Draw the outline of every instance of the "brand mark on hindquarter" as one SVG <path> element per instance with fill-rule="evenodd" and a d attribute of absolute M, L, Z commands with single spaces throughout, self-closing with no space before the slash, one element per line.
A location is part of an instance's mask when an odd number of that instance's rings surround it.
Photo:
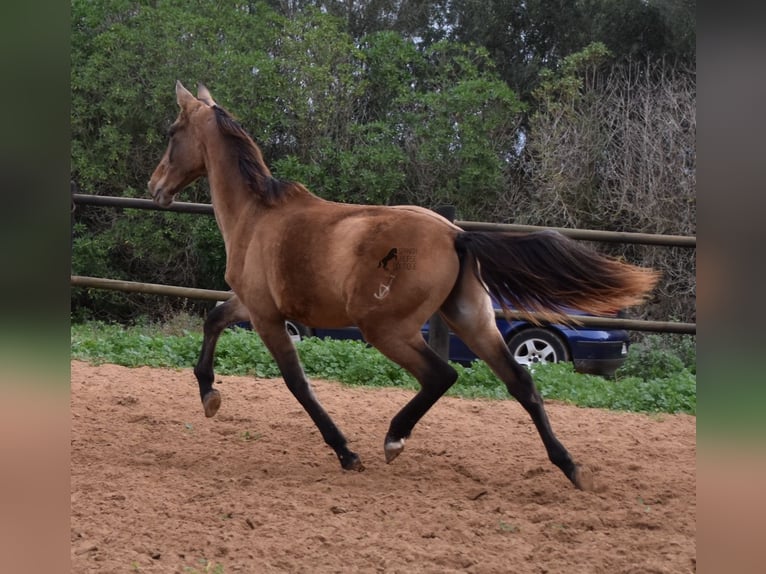
<path fill-rule="evenodd" d="M 388 270 L 388 263 L 392 260 L 396 260 L 398 251 L 397 248 L 394 247 L 379 261 L 378 268 L 383 268 L 384 270 Z"/>
<path fill-rule="evenodd" d="M 385 298 L 390 294 L 390 290 L 392 282 L 395 277 L 392 273 L 386 283 L 381 283 L 377 292 L 373 294 L 376 299 L 381 300 Z"/>

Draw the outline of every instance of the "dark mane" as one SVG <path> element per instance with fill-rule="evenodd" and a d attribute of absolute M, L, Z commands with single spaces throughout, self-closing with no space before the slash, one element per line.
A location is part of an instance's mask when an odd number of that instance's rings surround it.
<path fill-rule="evenodd" d="M 232 147 L 238 159 L 240 173 L 256 196 L 266 205 L 273 205 L 285 196 L 290 186 L 272 177 L 271 173 L 264 161 L 261 151 L 243 127 L 224 109 L 216 105 L 214 109 L 216 117 L 217 125 Z"/>

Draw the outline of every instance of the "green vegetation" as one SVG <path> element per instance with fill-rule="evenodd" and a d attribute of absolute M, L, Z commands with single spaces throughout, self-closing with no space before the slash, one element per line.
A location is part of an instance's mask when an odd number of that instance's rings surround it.
<path fill-rule="evenodd" d="M 533 0 L 367 0 L 212 2 L 204 0 L 72 0 L 70 14 L 71 179 L 79 193 L 147 198 L 146 183 L 167 145 L 166 131 L 178 113 L 173 87 L 177 79 L 193 90 L 202 81 L 255 139 L 276 178 L 300 181 L 324 199 L 365 204 L 455 205 L 459 219 L 654 233 L 692 234 L 696 233 L 696 101 L 695 2 L 596 0 L 564 3 Z M 224 290 L 225 250 L 214 219 L 206 216 L 77 205 L 72 214 L 72 274 Z M 637 311 L 660 320 L 694 315 L 695 251 L 618 245 L 613 254 L 663 270 L 662 299 Z M 73 320 L 101 319 L 128 322 L 146 314 L 160 319 L 184 309 L 204 315 L 205 303 L 148 295 L 78 288 L 72 290 L 71 305 Z M 210 201 L 205 179 L 189 186 L 178 199 L 194 202 Z"/>
<path fill-rule="evenodd" d="M 222 564 L 213 562 L 205 559 L 198 560 L 200 568 L 188 566 L 184 566 L 184 572 L 190 574 L 224 574 L 224 567 Z"/>
<path fill-rule="evenodd" d="M 633 345 L 628 361 L 613 380 L 576 373 L 570 363 L 541 365 L 534 370 L 535 381 L 544 399 L 568 402 L 580 406 L 649 413 L 696 413 L 696 380 L 693 345 L 686 340 L 669 343 L 655 335 Z M 163 326 L 144 324 L 127 327 L 96 322 L 71 325 L 72 358 L 98 363 L 108 362 L 131 367 L 146 366 L 173 368 L 191 368 L 196 362 L 202 338 L 199 328 L 192 332 L 177 323 Z M 299 342 L 298 347 L 308 377 L 332 380 L 355 386 L 418 388 L 417 382 L 407 373 L 363 342 L 312 338 Z M 220 375 L 246 375 L 269 378 L 280 377 L 275 363 L 256 334 L 243 329 L 231 329 L 223 332 L 217 348 L 215 368 Z M 467 367 L 455 364 L 460 377 L 448 395 L 470 398 L 510 399 L 506 389 L 482 361 Z"/>

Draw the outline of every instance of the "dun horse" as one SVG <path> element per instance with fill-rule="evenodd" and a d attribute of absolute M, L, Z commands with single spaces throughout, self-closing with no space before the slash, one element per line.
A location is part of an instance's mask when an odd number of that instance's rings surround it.
<path fill-rule="evenodd" d="M 200 177 L 207 176 L 215 215 L 226 247 L 226 280 L 236 295 L 207 315 L 199 360 L 194 370 L 206 416 L 213 417 L 221 405 L 221 393 L 213 388 L 215 347 L 221 331 L 234 322 L 250 320 L 277 363 L 287 387 L 305 409 L 346 470 L 364 470 L 359 456 L 348 448 L 346 438 L 315 397 L 284 324 L 287 317 L 310 326 L 337 327 L 356 324 L 369 344 L 414 375 L 422 388 L 393 418 L 384 440 L 385 459 L 389 464 L 400 454 L 415 425 L 457 379 L 456 371 L 425 344 L 420 327 L 438 311 L 450 327 L 493 371 L 532 418 L 551 461 L 580 489 L 592 487 L 588 468 L 577 464 L 552 431 L 542 400 L 527 369 L 516 363 L 496 326 L 490 297 L 519 309 L 544 313 L 547 318 L 562 321 L 565 307 L 601 314 L 641 303 L 657 281 L 657 273 L 602 256 L 560 234 L 548 231 L 522 234 L 465 231 L 426 209 L 413 206 L 369 206 L 334 203 L 317 197 L 300 184 L 273 178 L 258 147 L 231 115 L 217 104 L 202 84 L 196 97 L 177 81 L 175 94 L 181 111 L 169 131 L 169 144 L 147 187 L 157 205 L 169 207 L 177 193 Z"/>

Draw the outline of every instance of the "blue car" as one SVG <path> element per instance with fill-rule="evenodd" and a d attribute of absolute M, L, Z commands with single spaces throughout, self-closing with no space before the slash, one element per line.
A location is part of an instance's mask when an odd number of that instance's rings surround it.
<path fill-rule="evenodd" d="M 497 318 L 497 325 L 517 362 L 528 367 L 544 362 L 571 361 L 578 372 L 611 378 L 627 357 L 630 341 L 627 331 L 623 330 L 557 325 L 538 326 L 522 320 L 509 321 L 503 318 Z M 323 338 L 363 340 L 361 333 L 356 327 L 336 328 L 332 329 L 310 328 L 293 321 L 286 321 L 286 329 L 295 342 L 310 336 Z M 449 355 L 450 360 L 466 365 L 477 359 L 468 347 L 454 334 L 450 332 Z M 428 323 L 422 327 L 423 336 L 428 340 Z M 578 313 L 570 310 L 571 315 Z"/>

